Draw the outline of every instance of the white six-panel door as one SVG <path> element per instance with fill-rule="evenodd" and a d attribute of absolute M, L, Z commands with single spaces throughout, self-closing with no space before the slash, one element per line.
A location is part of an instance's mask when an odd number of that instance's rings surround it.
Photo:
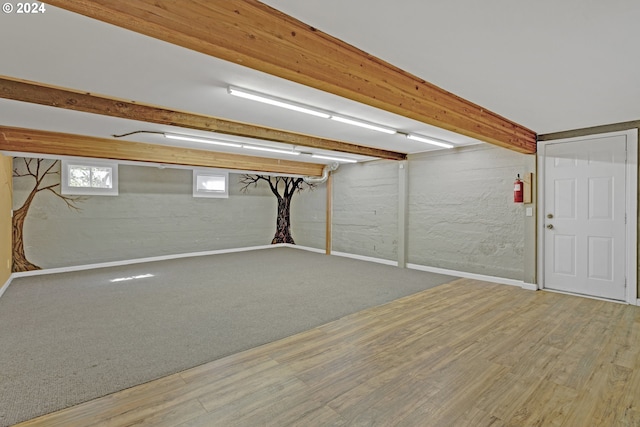
<path fill-rule="evenodd" d="M 571 142 L 548 143 L 544 147 L 544 201 L 542 214 L 544 249 L 544 288 L 624 301 L 627 296 L 626 263 L 627 259 L 626 213 L 626 184 L 627 139 L 625 135 L 616 135 Z"/>

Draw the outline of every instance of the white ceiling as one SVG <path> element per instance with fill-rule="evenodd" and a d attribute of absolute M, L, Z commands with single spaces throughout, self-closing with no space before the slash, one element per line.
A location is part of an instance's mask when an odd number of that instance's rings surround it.
<path fill-rule="evenodd" d="M 399 1 L 371 0 L 306 0 L 268 0 L 264 2 L 439 86 L 540 133 L 640 119 L 637 42 L 640 38 L 640 1 L 613 0 L 608 2 L 589 0 L 538 1 L 410 0 Z M 392 150 L 408 153 L 430 150 L 430 146 L 395 135 L 391 136 L 232 97 L 225 92 L 228 85 L 243 87 L 411 132 L 428 135 L 462 145 L 478 142 L 472 139 L 191 51 L 47 5 L 46 13 L 38 15 L 0 14 L 0 74 L 105 95 Z M 9 101 L 0 99 L 0 125 L 5 125 L 106 137 L 140 130 L 169 131 L 199 135 L 205 133 Z M 163 137 L 141 133 L 126 139 L 143 142 L 166 143 Z M 292 159 L 312 161 L 302 156 Z M 210 148 L 193 143 L 191 147 Z"/>
<path fill-rule="evenodd" d="M 264 0 L 271 6 L 445 89 L 529 128 L 540 134 L 640 119 L 640 0 L 484 0 L 348 0 Z"/>

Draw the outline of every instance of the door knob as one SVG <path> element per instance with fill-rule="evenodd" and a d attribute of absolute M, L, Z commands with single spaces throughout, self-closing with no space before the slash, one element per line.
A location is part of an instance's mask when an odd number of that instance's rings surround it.
<path fill-rule="evenodd" d="M 545 227 L 548 229 L 552 229 L 555 227 L 551 224 L 549 224 Z"/>
<path fill-rule="evenodd" d="M 547 213 L 547 218 L 551 219 L 552 217 L 553 219 L 553 214 L 549 213 L 548 215 Z"/>

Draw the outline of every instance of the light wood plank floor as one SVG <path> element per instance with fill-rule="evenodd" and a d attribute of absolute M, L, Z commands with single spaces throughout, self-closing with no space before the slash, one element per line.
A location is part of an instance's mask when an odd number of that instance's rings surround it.
<path fill-rule="evenodd" d="M 282 340 L 23 423 L 19 426 L 291 426 L 640 426 L 640 308 L 554 293 L 525 291 L 518 288 L 463 279 L 368 310 Z"/>

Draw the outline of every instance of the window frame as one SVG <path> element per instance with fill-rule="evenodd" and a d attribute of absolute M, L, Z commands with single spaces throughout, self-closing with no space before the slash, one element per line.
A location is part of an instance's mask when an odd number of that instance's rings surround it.
<path fill-rule="evenodd" d="M 119 196 L 118 173 L 119 162 L 111 161 L 107 161 L 91 159 L 77 158 L 79 159 L 61 159 L 61 194 L 66 195 L 99 196 Z M 111 172 L 112 188 L 87 187 L 75 187 L 69 185 L 69 181 L 70 175 L 69 171 L 71 166 L 77 166 L 95 168 L 110 168 Z"/>
<path fill-rule="evenodd" d="M 229 173 L 228 171 L 213 169 L 193 169 L 192 190 L 193 198 L 229 198 Z M 224 191 L 212 191 L 200 190 L 197 188 L 198 178 L 199 176 L 216 177 L 224 177 Z"/>

